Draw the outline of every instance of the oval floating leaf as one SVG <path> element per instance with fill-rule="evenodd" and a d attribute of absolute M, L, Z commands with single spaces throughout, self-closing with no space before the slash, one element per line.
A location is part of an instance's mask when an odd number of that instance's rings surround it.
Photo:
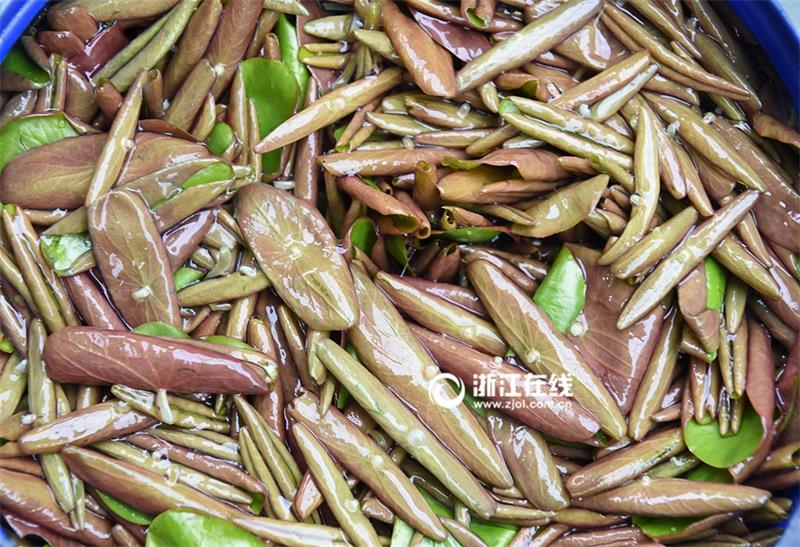
<path fill-rule="evenodd" d="M 262 269 L 286 304 L 311 328 L 319 330 L 343 330 L 353 325 L 357 317 L 356 297 L 351 276 L 344 258 L 338 251 L 337 241 L 330 228 L 318 210 L 288 193 L 263 184 L 255 183 L 246 186 L 238 192 L 236 207 L 237 220 L 243 236 Z"/>
<path fill-rule="evenodd" d="M 153 520 L 149 528 L 146 541 L 146 547 L 200 547 L 210 545 L 224 545 L 228 547 L 263 547 L 263 541 L 249 532 L 225 520 L 218 518 L 181 509 L 172 509 L 161 514 Z"/>
<path fill-rule="evenodd" d="M 556 328 L 562 333 L 568 332 L 570 326 L 575 320 L 583 309 L 585 301 L 586 282 L 582 270 L 570 251 L 564 246 L 557 255 L 546 276 L 534 295 L 533 300 L 551 320 Z"/>
<path fill-rule="evenodd" d="M 7 124 L 0 132 L 0 172 L 4 169 L 7 163 L 17 156 L 36 147 L 63 139 L 78 136 L 77 132 L 62 113 L 34 115 L 19 118 Z"/>
<path fill-rule="evenodd" d="M 295 76 L 289 67 L 282 62 L 269 60 L 261 58 L 253 58 L 240 63 L 243 78 L 247 97 L 255 102 L 259 126 L 259 134 L 262 139 L 293 114 L 300 96 L 300 90 Z M 262 155 L 262 167 L 265 174 L 276 173 L 280 167 L 281 150 L 275 150 Z"/>
<path fill-rule="evenodd" d="M 94 134 L 62 139 L 38 147 L 20 155 L 8 162 L 0 177 L 0 199 L 6 203 L 13 203 L 27 208 L 40 209 L 51 209 L 60 208 L 73 209 L 83 205 L 92 174 L 106 140 L 106 134 Z"/>
<path fill-rule="evenodd" d="M 99 490 L 95 491 L 106 506 L 117 515 L 127 521 L 135 524 L 144 525 L 150 524 L 153 520 L 152 516 L 137 509 Z"/>
<path fill-rule="evenodd" d="M 763 428 L 760 418 L 748 403 L 743 414 L 741 426 L 737 434 L 724 437 L 720 436 L 718 423 L 713 421 L 703 425 L 699 424 L 693 419 L 688 422 L 684 430 L 684 436 L 687 447 L 697 458 L 710 466 L 717 468 L 727 468 L 742 461 L 755 452 L 761 442 L 763 435 Z"/>
<path fill-rule="evenodd" d="M 172 270 L 167 253 L 148 206 L 137 194 L 121 191 L 114 191 L 103 196 L 88 209 L 88 223 L 96 261 L 114 303 L 128 323 L 133 326 L 153 321 L 163 321 L 177 326 L 181 325 L 180 308 L 172 278 Z"/>

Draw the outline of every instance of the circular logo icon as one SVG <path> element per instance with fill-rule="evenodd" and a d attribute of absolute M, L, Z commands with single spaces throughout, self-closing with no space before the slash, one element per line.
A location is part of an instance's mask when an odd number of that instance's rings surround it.
<path fill-rule="evenodd" d="M 457 407 L 464 399 L 465 395 L 465 386 L 462 380 L 456 376 L 450 373 L 440 373 L 431 380 L 428 390 L 428 394 L 431 400 L 438 405 L 445 408 L 450 409 Z M 456 385 L 455 391 L 450 382 Z"/>

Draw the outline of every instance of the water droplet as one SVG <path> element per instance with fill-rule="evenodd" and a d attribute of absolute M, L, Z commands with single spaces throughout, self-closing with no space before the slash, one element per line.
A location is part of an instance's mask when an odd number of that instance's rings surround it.
<path fill-rule="evenodd" d="M 344 504 L 345 509 L 352 513 L 359 511 L 360 507 L 360 506 L 357 500 L 353 498 L 346 500 Z"/>
<path fill-rule="evenodd" d="M 569 331 L 571 335 L 576 336 L 582 336 L 586 330 L 584 325 L 580 322 L 576 321 L 570 326 Z"/>
<path fill-rule="evenodd" d="M 637 193 L 635 193 L 630 196 L 629 200 L 632 206 L 639 206 L 642 204 L 642 200 L 641 196 Z"/>
<path fill-rule="evenodd" d="M 588 104 L 581 104 L 578 109 L 578 113 L 581 117 L 587 118 L 591 117 L 591 110 Z"/>
<path fill-rule="evenodd" d="M 372 462 L 373 466 L 378 467 L 382 465 L 384 461 L 384 459 L 382 455 L 378 454 L 373 457 Z"/>
<path fill-rule="evenodd" d="M 539 361 L 540 357 L 540 353 L 534 349 L 531 350 L 525 354 L 524 358 L 525 362 L 531 364 L 536 363 Z"/>
<path fill-rule="evenodd" d="M 463 117 L 467 115 L 471 111 L 471 107 L 470 104 L 465 102 L 460 105 L 459 104 L 458 111 L 457 111 L 459 116 Z"/>
<path fill-rule="evenodd" d="M 666 130 L 668 135 L 672 137 L 678 132 L 680 125 L 678 122 L 672 122 L 667 126 Z"/>
<path fill-rule="evenodd" d="M 419 429 L 412 429 L 408 435 L 408 441 L 411 445 L 416 446 L 421 446 L 424 441 L 424 433 Z"/>
<path fill-rule="evenodd" d="M 24 425 L 32 425 L 36 418 L 35 414 L 30 413 L 24 415 L 20 418 L 20 422 Z"/>
<path fill-rule="evenodd" d="M 703 122 L 707 124 L 711 124 L 715 119 L 716 115 L 712 112 L 707 112 L 703 117 Z"/>
<path fill-rule="evenodd" d="M 402 143 L 405 149 L 413 149 L 415 148 L 415 144 L 413 138 L 409 136 L 404 136 L 402 139 Z"/>
<path fill-rule="evenodd" d="M 136 300 L 144 300 L 152 295 L 152 291 L 149 286 L 143 286 L 132 293 L 132 297 Z"/>

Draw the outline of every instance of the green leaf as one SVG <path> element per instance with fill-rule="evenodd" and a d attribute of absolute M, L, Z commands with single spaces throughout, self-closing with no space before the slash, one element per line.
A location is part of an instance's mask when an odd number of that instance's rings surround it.
<path fill-rule="evenodd" d="M 488 545 L 495 547 L 505 547 L 509 545 L 520 528 L 516 525 L 507 523 L 489 522 L 474 518 L 470 521 L 470 529 L 484 541 Z"/>
<path fill-rule="evenodd" d="M 409 258 L 407 253 L 405 236 L 399 235 L 386 235 L 384 239 L 387 250 L 390 256 L 402 266 L 409 266 Z"/>
<path fill-rule="evenodd" d="M 724 437 L 720 436 L 718 422 L 714 421 L 700 425 L 693 419 L 688 422 L 684 430 L 684 436 L 687 447 L 695 456 L 703 462 L 713 467 L 723 469 L 739 463 L 755 452 L 761 442 L 764 433 L 760 418 L 748 403 L 745 408 L 740 428 L 737 434 Z"/>
<path fill-rule="evenodd" d="M 50 80 L 49 73 L 36 64 L 26 53 L 22 47 L 18 46 L 14 46 L 8 53 L 5 59 L 2 63 L 2 68 L 8 71 L 18 74 L 32 83 L 35 90 L 44 87 Z"/>
<path fill-rule="evenodd" d="M 220 335 L 211 335 L 201 339 L 208 342 L 225 345 L 239 349 L 249 350 L 253 350 L 253 347 L 246 343 L 240 340 L 228 336 Z"/>
<path fill-rule="evenodd" d="M 475 10 L 469 7 L 466 11 L 467 18 L 471 24 L 478 28 L 483 29 L 487 27 L 486 22 L 475 14 Z"/>
<path fill-rule="evenodd" d="M 498 236 L 501 232 L 495 229 L 486 227 L 466 227 L 442 232 L 436 235 L 454 241 L 472 243 L 486 243 Z"/>
<path fill-rule="evenodd" d="M 414 529 L 404 521 L 398 517 L 395 517 L 390 545 L 389 547 L 409 547 L 415 533 Z"/>
<path fill-rule="evenodd" d="M 108 507 L 112 511 L 117 515 L 127 521 L 135 524 L 144 525 L 150 524 L 153 520 L 152 516 L 133 507 L 97 489 L 97 494 Z"/>
<path fill-rule="evenodd" d="M 709 256 L 704 261 L 707 285 L 707 308 L 712 309 L 721 310 L 725 295 L 727 278 L 726 271 L 716 260 Z"/>
<path fill-rule="evenodd" d="M 483 539 L 486 544 L 495 547 L 506 547 L 511 541 L 519 529 L 516 525 L 504 523 L 491 522 L 473 518 L 470 523 L 470 529 Z M 429 506 L 436 515 L 450 518 L 454 518 L 453 510 L 440 502 L 426 491 L 418 487 L 418 489 Z M 436 545 L 456 546 L 460 545 L 449 534 L 448 539 L 443 543 L 437 543 L 427 539 L 428 543 L 423 543 L 423 545 L 431 546 Z"/>
<path fill-rule="evenodd" d="M 234 178 L 234 172 L 230 165 L 224 162 L 216 162 L 196 172 L 187 179 L 180 187 L 184 190 L 196 186 L 219 181 L 230 180 Z"/>
<path fill-rule="evenodd" d="M 260 492 L 249 492 L 252 500 L 250 507 L 254 514 L 259 515 L 264 506 L 265 499 L 265 495 Z"/>
<path fill-rule="evenodd" d="M 175 288 L 177 292 L 181 291 L 184 288 L 198 281 L 204 277 L 205 273 L 199 270 L 187 267 L 180 267 L 174 274 L 174 278 Z"/>
<path fill-rule="evenodd" d="M 207 139 L 207 145 L 211 153 L 216 156 L 220 156 L 233 144 L 235 137 L 233 130 L 227 123 L 221 122 L 214 126 Z"/>
<path fill-rule="evenodd" d="M 633 516 L 632 519 L 634 524 L 640 528 L 645 534 L 652 538 L 656 539 L 660 536 L 679 532 L 702 519 L 697 517 L 660 517 L 638 516 Z"/>
<path fill-rule="evenodd" d="M 733 482 L 732 478 L 727 469 L 719 469 L 702 463 L 701 465 L 693 469 L 686 473 L 685 478 L 689 480 L 712 482 L 725 484 L 729 484 Z"/>
<path fill-rule="evenodd" d="M 516 105 L 512 101 L 508 99 L 503 99 L 500 104 L 498 108 L 498 114 L 509 113 L 519 113 L 520 111 Z"/>
<path fill-rule="evenodd" d="M 278 61 L 267 60 L 262 58 L 252 58 L 240 63 L 247 97 L 255 102 L 259 126 L 259 134 L 262 139 L 293 114 L 300 95 L 300 91 L 295 76 L 287 65 Z M 275 150 L 262 155 L 262 166 L 264 174 L 272 174 L 277 172 L 280 167 L 281 150 Z"/>
<path fill-rule="evenodd" d="M 583 272 L 571 253 L 566 247 L 562 247 L 555 260 L 549 269 L 547 275 L 535 293 L 533 300 L 551 320 L 556 328 L 562 333 L 566 333 L 570 326 L 582 311 L 585 301 L 586 282 Z"/>
<path fill-rule="evenodd" d="M 15 349 L 9 338 L 4 335 L 0 338 L 0 350 L 4 353 L 14 353 Z"/>
<path fill-rule="evenodd" d="M 310 77 L 309 69 L 300 61 L 298 53 L 300 48 L 295 27 L 289 20 L 288 16 L 284 13 L 280 13 L 275 27 L 275 31 L 278 38 L 282 61 L 287 65 L 294 75 L 298 84 L 301 98 L 305 96 L 308 81 Z"/>
<path fill-rule="evenodd" d="M 202 547 L 212 545 L 224 545 L 228 547 L 263 547 L 263 541 L 249 532 L 225 520 L 215 517 L 204 515 L 183 509 L 172 509 L 161 514 L 153 520 L 149 528 L 146 541 L 146 547 Z"/>
<path fill-rule="evenodd" d="M 156 336 L 176 338 L 189 338 L 189 335 L 173 325 L 168 323 L 156 321 L 142 324 L 132 329 L 132 332 L 148 336 Z"/>
<path fill-rule="evenodd" d="M 362 250 L 365 254 L 369 255 L 377 239 L 374 221 L 368 217 L 363 217 L 356 220 L 352 225 L 350 232 L 350 240 L 352 244 Z"/>
<path fill-rule="evenodd" d="M 85 253 L 91 251 L 92 245 L 88 233 L 79 233 L 77 234 L 68 234 L 57 236 L 41 236 L 40 241 L 40 247 L 45 258 L 55 272 L 60 274 L 69 270 L 73 263 Z"/>
<path fill-rule="evenodd" d="M 17 156 L 34 148 L 66 138 L 77 136 L 79 134 L 68 121 L 62 112 L 53 114 L 25 116 L 8 123 L 0 132 L 0 173 L 7 163 Z"/>
<path fill-rule="evenodd" d="M 445 157 L 442 161 L 442 166 L 448 167 L 459 170 L 468 170 L 473 169 L 482 165 L 480 161 L 476 160 L 462 159 L 450 157 Z"/>

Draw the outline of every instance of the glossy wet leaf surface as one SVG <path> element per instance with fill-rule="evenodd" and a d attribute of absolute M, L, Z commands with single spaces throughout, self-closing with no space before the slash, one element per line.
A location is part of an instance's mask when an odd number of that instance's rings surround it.
<path fill-rule="evenodd" d="M 470 522 L 469 528 L 483 540 L 488 545 L 506 547 L 511 541 L 520 527 L 512 524 L 497 522 L 489 522 L 473 517 Z M 423 489 L 419 488 L 422 495 L 435 514 L 448 518 L 453 518 L 453 512 L 451 508 L 443 504 Z M 441 545 L 426 538 L 427 543 L 425 545 L 431 546 Z M 448 536 L 448 541 L 452 541 L 454 545 L 460 545 L 450 536 Z"/>
<path fill-rule="evenodd" d="M 371 251 L 378 237 L 376 233 L 374 221 L 368 218 L 359 218 L 352 225 L 349 232 L 350 238 L 350 242 L 368 255 Z"/>
<path fill-rule="evenodd" d="M 92 244 L 87 232 L 78 234 L 68 234 L 60 236 L 42 236 L 40 239 L 40 245 L 43 255 L 53 270 L 59 274 L 69 271 L 70 267 L 83 255 L 92 250 Z"/>
<path fill-rule="evenodd" d="M 284 13 L 280 13 L 275 26 L 275 32 L 278 37 L 282 60 L 295 76 L 299 89 L 299 96 L 304 98 L 308 80 L 310 76 L 309 71 L 304 64 L 300 62 L 298 55 L 300 49 L 295 26 Z"/>
<path fill-rule="evenodd" d="M 685 478 L 690 480 L 714 482 L 725 484 L 729 484 L 733 482 L 731 475 L 727 469 L 723 469 L 712 467 L 706 464 L 702 464 L 685 474 Z"/>
<path fill-rule="evenodd" d="M 579 265 L 568 248 L 564 246 L 559 252 L 544 279 L 534 295 L 533 299 L 542 311 L 550 318 L 554 325 L 562 334 L 566 334 L 572 324 L 584 308 L 586 289 L 586 282 L 584 274 Z"/>
<path fill-rule="evenodd" d="M 609 268 L 597 264 L 601 253 L 580 245 L 568 244 L 564 247 L 571 251 L 578 268 L 583 274 L 585 281 L 585 298 L 581 298 L 582 310 L 577 319 L 565 332 L 595 373 L 602 381 L 624 413 L 630 409 L 642 378 L 660 333 L 664 315 L 663 307 L 658 306 L 643 318 L 624 330 L 617 329 L 615 323 L 617 317 L 634 290 L 634 286 L 612 275 Z M 558 302 L 570 303 L 570 293 L 558 295 Z M 561 257 L 558 255 L 542 285 L 544 286 Z"/>
<path fill-rule="evenodd" d="M 217 162 L 201 169 L 189 177 L 180 187 L 184 190 L 212 182 L 228 180 L 234 178 L 233 170 L 227 163 L 221 162 Z"/>
<path fill-rule="evenodd" d="M 222 155 L 235 140 L 235 136 L 231 127 L 226 122 L 218 122 L 213 128 L 207 139 L 207 145 L 212 154 L 218 156 Z"/>
<path fill-rule="evenodd" d="M 498 236 L 501 232 L 495 229 L 486 227 L 467 227 L 441 232 L 439 236 L 456 242 L 475 243 L 488 243 Z"/>
<path fill-rule="evenodd" d="M 103 503 L 117 515 L 127 521 L 135 524 L 144 525 L 150 524 L 153 520 L 152 516 L 133 507 L 97 489 L 97 493 Z"/>
<path fill-rule="evenodd" d="M 253 58 L 241 63 L 240 67 L 244 81 L 247 97 L 255 102 L 258 117 L 260 138 L 264 137 L 293 114 L 300 97 L 300 91 L 295 75 L 288 66 L 281 62 L 257 58 Z M 277 172 L 280 166 L 280 149 L 262 155 L 262 165 L 264 173 L 268 174 Z"/>
<path fill-rule="evenodd" d="M 0 198 L 3 202 L 36 209 L 77 208 L 83 204 L 92 174 L 106 140 L 105 134 L 96 134 L 66 138 L 34 148 L 14 158 L 5 166 L 0 177 Z"/>
<path fill-rule="evenodd" d="M 181 267 L 175 272 L 174 277 L 175 290 L 178 292 L 190 285 L 202 279 L 206 275 L 202 271 L 187 267 Z"/>
<path fill-rule="evenodd" d="M 351 276 L 332 232 L 319 211 L 284 191 L 260 184 L 250 184 L 239 191 L 236 204 L 237 220 L 243 236 L 258 262 L 280 296 L 305 323 L 318 330 L 342 330 L 352 325 L 356 318 L 357 306 Z"/>
<path fill-rule="evenodd" d="M 633 523 L 641 529 L 644 533 L 653 538 L 679 532 L 685 529 L 692 524 L 699 522 L 700 518 L 694 517 L 660 517 L 632 516 Z"/>
<path fill-rule="evenodd" d="M 742 461 L 755 452 L 761 442 L 763 434 L 763 427 L 759 416 L 748 403 L 743 414 L 741 426 L 737 434 L 724 437 L 720 436 L 718 421 L 712 421 L 704 425 L 699 424 L 693 419 L 688 422 L 684 430 L 684 436 L 687 447 L 697 458 L 710 466 L 717 468 L 728 468 Z"/>
<path fill-rule="evenodd" d="M 716 260 L 711 257 L 707 257 L 704 262 L 707 285 L 707 308 L 712 309 L 720 310 L 724 300 L 727 279 L 725 270 Z"/>
<path fill-rule="evenodd" d="M 146 543 L 146 547 L 201 547 L 209 545 L 224 545 L 228 547 L 263 547 L 263 541 L 256 536 L 223 519 L 180 509 L 172 509 L 157 516 L 150 525 Z"/>
<path fill-rule="evenodd" d="M 35 115 L 19 118 L 9 123 L 0 132 L 0 172 L 15 157 L 39 146 L 79 135 L 61 112 L 55 114 Z"/>
<path fill-rule="evenodd" d="M 155 321 L 142 324 L 132 329 L 132 332 L 149 336 L 159 336 L 179 338 L 190 338 L 187 334 L 180 329 L 171 324 L 162 322 Z"/>
<path fill-rule="evenodd" d="M 1 65 L 3 69 L 17 74 L 30 81 L 35 89 L 43 87 L 50 81 L 50 77 L 47 71 L 38 66 L 25 52 L 22 46 L 14 46 L 9 51 Z"/>
<path fill-rule="evenodd" d="M 180 308 L 172 279 L 172 271 L 167 254 L 151 213 L 144 201 L 137 195 L 127 192 L 114 191 L 100 198 L 88 211 L 89 230 L 97 263 L 114 303 L 128 323 L 134 326 L 153 321 L 163 321 L 177 326 L 181 324 Z"/>

